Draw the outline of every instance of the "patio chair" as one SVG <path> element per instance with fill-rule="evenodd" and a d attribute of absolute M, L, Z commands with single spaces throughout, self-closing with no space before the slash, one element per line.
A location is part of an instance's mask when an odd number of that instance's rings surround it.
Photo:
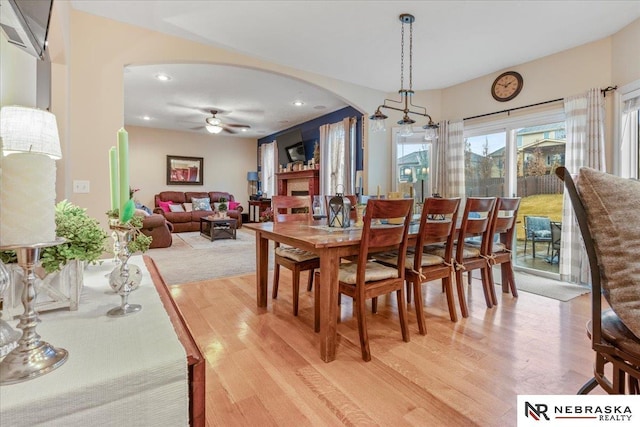
<path fill-rule="evenodd" d="M 538 216 L 524 216 L 525 242 L 524 249 L 524 253 L 526 256 L 527 242 L 531 240 L 532 254 L 534 259 L 536 255 L 536 243 L 542 242 L 547 244 L 547 257 L 549 254 L 549 247 L 552 241 L 551 234 L 551 221 L 548 217 Z"/>
<path fill-rule="evenodd" d="M 579 389 L 578 394 L 587 394 L 599 384 L 608 394 L 639 394 L 638 381 L 640 377 L 640 299 L 640 268 L 635 251 L 628 249 L 640 241 L 640 214 L 637 209 L 640 199 L 640 182 L 619 177 L 587 168 L 580 169 L 577 187 L 567 169 L 559 166 L 555 174 L 563 180 L 573 206 L 589 261 L 592 285 L 592 316 L 587 325 L 587 334 L 595 351 L 594 376 Z M 602 312 L 602 294 L 611 308 Z M 605 372 L 605 365 L 611 365 L 611 369 Z"/>
<path fill-rule="evenodd" d="M 551 254 L 547 261 L 551 264 L 558 264 L 559 262 L 560 249 L 561 245 L 562 223 L 555 221 L 551 221 L 551 240 L 552 238 L 551 247 Z"/>

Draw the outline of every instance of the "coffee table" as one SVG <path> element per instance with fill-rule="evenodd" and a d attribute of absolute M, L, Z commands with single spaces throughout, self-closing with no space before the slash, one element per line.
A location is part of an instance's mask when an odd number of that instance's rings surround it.
<path fill-rule="evenodd" d="M 200 218 L 200 235 L 209 239 L 212 241 L 220 239 L 236 239 L 236 233 L 237 221 L 233 218 L 218 218 L 209 216 Z"/>

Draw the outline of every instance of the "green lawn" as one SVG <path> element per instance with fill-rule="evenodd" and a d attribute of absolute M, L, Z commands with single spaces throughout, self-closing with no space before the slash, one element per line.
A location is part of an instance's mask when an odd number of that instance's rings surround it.
<path fill-rule="evenodd" d="M 553 221 L 562 221 L 562 214 L 563 198 L 562 194 L 542 194 L 540 195 L 535 195 L 522 198 L 518 213 L 517 236 L 517 240 L 524 240 L 524 215 L 543 216 L 547 216 Z"/>

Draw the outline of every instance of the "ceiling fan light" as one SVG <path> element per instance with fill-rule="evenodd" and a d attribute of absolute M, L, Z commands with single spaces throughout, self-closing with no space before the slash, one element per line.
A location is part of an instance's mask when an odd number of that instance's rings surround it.
<path fill-rule="evenodd" d="M 211 117 L 206 119 L 206 123 L 209 125 L 214 126 L 220 126 L 222 122 L 221 121 L 221 120 L 215 117 Z"/>
<path fill-rule="evenodd" d="M 217 125 L 212 125 L 208 124 L 204 127 L 206 127 L 206 129 L 209 133 L 216 134 L 220 133 L 223 129 L 221 126 Z"/>

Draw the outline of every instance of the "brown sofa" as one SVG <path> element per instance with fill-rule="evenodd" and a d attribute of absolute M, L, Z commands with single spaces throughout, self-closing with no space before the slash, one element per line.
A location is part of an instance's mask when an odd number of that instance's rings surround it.
<path fill-rule="evenodd" d="M 154 199 L 155 207 L 153 212 L 164 215 L 167 221 L 171 222 L 173 226 L 173 232 L 177 233 L 191 231 L 199 231 L 200 223 L 200 218 L 206 216 L 213 214 L 214 207 L 214 203 L 218 203 L 220 198 L 223 197 L 227 199 L 227 203 L 235 200 L 233 195 L 229 193 L 216 191 L 208 192 L 189 192 L 165 191 L 155 195 Z M 211 200 L 212 211 L 171 212 L 165 212 L 160 208 L 159 201 L 166 202 L 170 201 L 174 204 L 179 204 L 184 206 L 184 203 L 192 203 L 192 198 L 205 198 L 206 196 Z M 243 209 L 241 205 L 234 209 L 229 209 L 227 213 L 229 217 L 236 219 L 237 223 L 235 227 L 240 228 L 242 225 L 242 215 Z"/>

